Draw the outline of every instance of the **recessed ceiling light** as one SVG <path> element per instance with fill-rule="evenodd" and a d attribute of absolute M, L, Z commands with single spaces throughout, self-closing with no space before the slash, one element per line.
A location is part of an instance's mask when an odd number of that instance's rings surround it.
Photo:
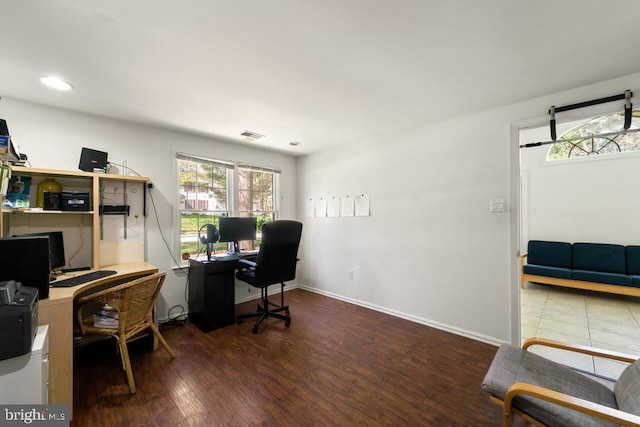
<path fill-rule="evenodd" d="M 293 141 L 289 143 L 289 145 L 294 146 L 302 145 L 301 144 L 301 142 L 299 141 Z"/>
<path fill-rule="evenodd" d="M 52 88 L 63 91 L 70 91 L 73 87 L 71 84 L 65 81 L 58 77 L 52 76 L 44 77 L 40 79 L 42 83 Z"/>

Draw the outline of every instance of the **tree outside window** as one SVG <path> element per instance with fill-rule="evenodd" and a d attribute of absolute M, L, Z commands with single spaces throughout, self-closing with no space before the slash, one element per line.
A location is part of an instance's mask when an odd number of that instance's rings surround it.
<path fill-rule="evenodd" d="M 277 219 L 277 194 L 279 174 L 277 170 L 256 167 L 242 164 L 238 165 L 226 162 L 186 155 L 177 154 L 180 231 L 180 253 L 192 256 L 204 251 L 198 237 L 199 231 L 207 224 L 219 225 L 219 217 L 224 216 L 256 217 L 258 230 L 256 241 L 240 241 L 241 250 L 257 250 L 261 241 L 262 224 Z M 215 250 L 226 251 L 226 243 L 217 243 Z"/>
<path fill-rule="evenodd" d="M 246 242 L 242 245 L 243 249 L 252 250 L 258 249 L 261 239 L 261 234 L 262 224 L 276 219 L 276 211 L 274 207 L 274 203 L 276 190 L 276 181 L 277 175 L 274 171 L 262 170 L 242 166 L 238 168 L 238 209 L 240 216 L 246 217 L 253 216 L 257 217 L 257 225 L 258 231 L 257 240 L 253 242 Z"/>
<path fill-rule="evenodd" d="M 197 253 L 200 246 L 198 235 L 203 226 L 209 223 L 218 225 L 217 217 L 230 215 L 229 198 L 230 171 L 232 166 L 203 159 L 186 157 L 179 155 L 177 160 L 178 164 L 178 181 L 180 228 L 180 254 L 186 253 L 193 254 Z"/>

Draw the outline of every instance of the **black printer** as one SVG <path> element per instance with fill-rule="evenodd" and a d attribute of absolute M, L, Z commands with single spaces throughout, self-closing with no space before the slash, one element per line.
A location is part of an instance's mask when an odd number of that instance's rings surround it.
<path fill-rule="evenodd" d="M 2 337 L 2 345 L 0 345 L 0 360 L 16 357 L 30 352 L 37 331 L 38 321 L 38 288 L 23 286 L 18 282 L 11 280 L 9 281 L 0 281 L 0 337 Z"/>

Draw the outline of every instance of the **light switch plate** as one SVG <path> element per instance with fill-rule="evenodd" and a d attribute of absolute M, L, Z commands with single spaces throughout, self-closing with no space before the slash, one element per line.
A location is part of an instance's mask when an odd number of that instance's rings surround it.
<path fill-rule="evenodd" d="M 490 199 L 490 212 L 493 213 L 497 213 L 506 212 L 506 199 Z"/>

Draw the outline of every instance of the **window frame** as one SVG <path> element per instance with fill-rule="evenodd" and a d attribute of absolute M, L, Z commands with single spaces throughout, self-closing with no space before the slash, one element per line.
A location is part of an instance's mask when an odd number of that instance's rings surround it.
<path fill-rule="evenodd" d="M 280 206 L 280 170 L 276 168 L 257 166 L 249 163 L 216 159 L 176 152 L 174 156 L 175 178 L 177 199 L 176 203 L 175 240 L 174 249 L 179 253 L 180 261 L 179 267 L 186 265 L 188 259 L 183 259 L 183 236 L 182 221 L 184 212 L 205 213 L 211 213 L 214 218 L 222 216 L 246 216 L 250 213 L 257 214 L 259 227 L 257 239 L 248 244 L 241 245 L 244 250 L 258 250 L 261 239 L 260 230 L 262 223 L 278 219 Z M 181 199 L 182 185 L 180 181 L 181 175 L 179 164 L 180 160 L 192 161 L 200 163 L 208 163 L 225 167 L 227 171 L 226 185 L 227 203 L 226 210 L 183 209 Z M 252 172 L 269 173 L 273 174 L 271 201 L 271 210 L 240 210 L 240 170 L 248 170 Z M 201 244 L 196 241 L 198 251 L 189 253 L 191 257 L 201 253 Z M 223 249 L 226 243 L 218 243 L 216 250 Z M 271 216 L 269 220 L 263 221 L 259 220 L 266 214 Z M 201 226 L 198 222 L 199 228 L 210 222 L 204 222 Z M 212 221 L 217 225 L 217 220 Z"/>
<path fill-rule="evenodd" d="M 636 148 L 638 143 L 638 135 L 637 131 L 640 127 L 640 120 L 636 120 L 640 115 L 640 109 L 632 112 L 631 133 L 626 133 L 622 131 L 617 135 L 610 134 L 616 131 L 590 132 L 589 127 L 599 130 L 605 125 L 612 126 L 608 123 L 617 119 L 621 127 L 624 118 L 624 112 L 614 111 L 583 119 L 579 123 L 563 133 L 549 148 L 546 153 L 545 160 L 548 164 L 559 162 L 564 162 L 605 157 L 635 154 L 640 153 L 640 147 Z M 554 151 L 566 152 L 566 157 L 560 157 L 554 154 Z M 631 139 L 636 138 L 635 143 L 626 141 L 627 136 Z M 567 135 L 578 142 L 564 139 Z M 576 153 L 586 153 L 582 154 L 572 155 L 574 148 Z M 610 136 L 603 137 L 599 134 L 609 134 Z M 584 148 L 590 145 L 590 151 Z M 583 134 L 579 136 L 572 136 L 575 134 Z M 617 151 L 610 148 L 617 147 Z"/>

